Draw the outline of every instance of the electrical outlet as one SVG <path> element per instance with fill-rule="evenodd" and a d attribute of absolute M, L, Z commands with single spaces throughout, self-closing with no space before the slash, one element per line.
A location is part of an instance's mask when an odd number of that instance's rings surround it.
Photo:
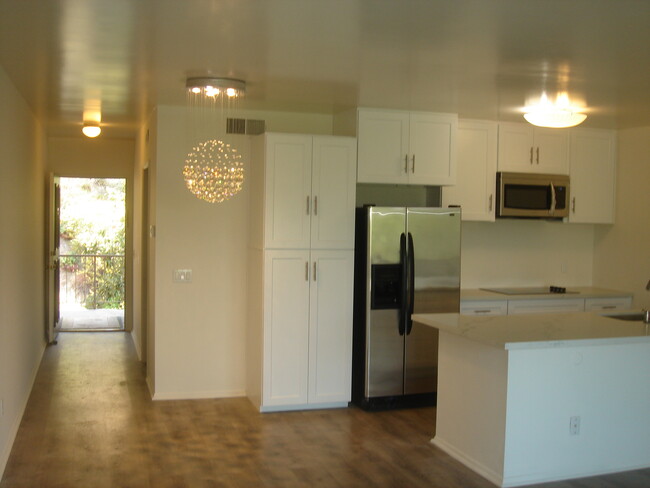
<path fill-rule="evenodd" d="M 580 416 L 574 416 L 570 417 L 570 427 L 569 429 L 570 435 L 579 435 L 580 431 Z"/>
<path fill-rule="evenodd" d="M 4 400 L 2 399 L 0 399 L 0 417 L 3 416 L 4 416 Z"/>
<path fill-rule="evenodd" d="M 176 269 L 173 273 L 173 283 L 190 283 L 192 280 L 192 269 Z"/>

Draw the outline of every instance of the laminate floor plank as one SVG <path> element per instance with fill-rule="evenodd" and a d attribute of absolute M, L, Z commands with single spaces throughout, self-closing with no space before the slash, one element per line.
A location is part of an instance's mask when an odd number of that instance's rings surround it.
<path fill-rule="evenodd" d="M 428 443 L 435 429 L 435 408 L 427 408 L 368 413 L 353 407 L 345 409 L 259 414 L 246 398 L 180 401 L 151 401 L 145 381 L 143 364 L 139 363 L 127 333 L 61 333 L 58 345 L 46 349 L 0 488 L 222 488 L 302 488 L 370 487 L 447 488 L 493 488 L 492 484 Z M 650 488 L 650 469 L 537 485 L 541 488 Z"/>

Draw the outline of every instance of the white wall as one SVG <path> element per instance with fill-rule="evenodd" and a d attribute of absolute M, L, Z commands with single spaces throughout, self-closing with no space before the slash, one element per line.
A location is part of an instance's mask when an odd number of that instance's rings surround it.
<path fill-rule="evenodd" d="M 650 292 L 644 289 L 650 278 L 650 218 L 648 214 L 650 207 L 650 127 L 620 130 L 618 136 L 617 187 L 616 218 L 614 226 L 598 226 L 595 233 L 594 258 L 594 284 L 599 286 L 627 290 L 634 293 L 633 307 L 650 309 Z"/>
<path fill-rule="evenodd" d="M 147 374 L 155 399 L 242 396 L 245 391 L 246 360 L 245 355 L 245 334 L 247 319 L 247 290 L 249 209 L 247 184 L 242 192 L 230 200 L 219 204 L 210 204 L 196 198 L 185 188 L 181 171 L 188 148 L 184 107 L 159 106 L 157 110 L 155 158 L 150 162 L 155 176 L 152 214 L 156 228 L 155 247 L 155 311 L 154 359 L 148 358 L 152 370 Z M 267 120 L 267 131 L 314 133 L 331 133 L 331 116 L 277 112 L 269 113 L 242 111 L 240 116 Z M 192 283 L 176 284 L 172 282 L 173 269 L 193 269 Z M 250 136 L 233 136 L 233 140 L 246 162 L 249 152 Z M 246 171 L 255 170 L 247 164 Z"/>
<path fill-rule="evenodd" d="M 525 220 L 503 219 L 493 223 L 471 222 L 464 222 L 462 226 L 462 237 L 461 288 L 477 288 L 491 286 L 543 286 L 548 285 L 569 286 L 592 285 L 592 277 L 594 226 L 535 220 Z"/>
<path fill-rule="evenodd" d="M 4 413 L 0 416 L 0 479 L 4 470 L 33 382 L 45 346 L 44 289 L 44 200 L 45 180 L 43 170 L 43 152 L 44 144 L 42 130 L 23 99 L 0 67 L 0 178 L 0 307 L 0 400 L 3 404 Z"/>

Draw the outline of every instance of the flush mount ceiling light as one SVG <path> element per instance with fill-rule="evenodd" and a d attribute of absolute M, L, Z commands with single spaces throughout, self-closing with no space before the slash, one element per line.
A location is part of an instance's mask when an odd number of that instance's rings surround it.
<path fill-rule="evenodd" d="M 237 100 L 245 94 L 245 81 L 226 78 L 196 77 L 187 79 L 186 86 L 187 91 L 188 137 L 192 149 L 187 155 L 183 169 L 183 176 L 186 187 L 198 198 L 211 203 L 218 203 L 230 199 L 242 189 L 244 178 L 244 164 L 239 153 L 231 144 L 224 142 L 226 131 L 226 120 L 230 111 L 236 108 Z"/>
<path fill-rule="evenodd" d="M 86 136 L 90 138 L 94 138 L 100 135 L 101 131 L 100 125 L 96 124 L 84 124 L 84 125 L 82 129 L 82 133 Z"/>
<path fill-rule="evenodd" d="M 562 92 L 558 94 L 555 102 L 551 102 L 545 93 L 543 93 L 538 103 L 528 106 L 523 109 L 524 113 L 524 118 L 531 124 L 542 127 L 557 128 L 566 128 L 576 126 L 583 122 L 588 117 L 583 112 L 584 108 L 579 107 L 572 105 L 566 92 Z"/>
<path fill-rule="evenodd" d="M 210 77 L 195 77 L 187 79 L 186 86 L 189 92 L 197 95 L 201 95 L 214 98 L 222 96 L 233 98 L 239 97 L 244 95 L 246 85 L 244 81 L 235 79 Z"/>

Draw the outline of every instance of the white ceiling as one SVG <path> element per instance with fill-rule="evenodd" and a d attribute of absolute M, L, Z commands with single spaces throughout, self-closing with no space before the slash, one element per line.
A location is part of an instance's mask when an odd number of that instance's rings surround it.
<path fill-rule="evenodd" d="M 139 124 L 153 105 L 185 103 L 184 83 L 187 76 L 207 74 L 240 78 L 248 83 L 245 107 L 331 113 L 357 105 L 459 113 L 460 117 L 499 120 L 523 120 L 517 111 L 529 96 L 545 91 L 568 90 L 571 96 L 583 99 L 591 109 L 585 126 L 613 128 L 650 125 L 650 1 L 644 0 L 0 0 L 0 63 L 38 115 L 48 121 L 49 134 L 79 134 L 84 110 L 101 110 L 105 136 L 125 136 Z"/>

